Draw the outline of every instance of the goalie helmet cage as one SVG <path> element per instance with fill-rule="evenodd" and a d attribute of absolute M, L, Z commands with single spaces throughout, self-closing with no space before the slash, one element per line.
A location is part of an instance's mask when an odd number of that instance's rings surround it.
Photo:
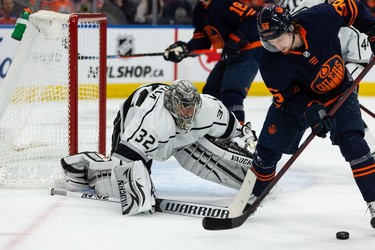
<path fill-rule="evenodd" d="M 50 11 L 39 11 L 30 15 L 26 30 L 14 56 L 6 77 L 0 87 L 0 188 L 38 188 L 50 186 L 64 186 L 63 174 L 60 163 L 62 157 L 82 151 L 97 151 L 105 155 L 106 138 L 105 134 L 106 124 L 106 39 L 107 21 L 104 14 L 62 14 Z M 85 55 L 85 60 L 80 59 L 79 55 Z"/>

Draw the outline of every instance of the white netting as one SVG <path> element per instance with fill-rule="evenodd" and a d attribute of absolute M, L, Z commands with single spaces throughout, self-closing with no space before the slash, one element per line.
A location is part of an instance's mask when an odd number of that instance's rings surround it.
<path fill-rule="evenodd" d="M 64 183 L 59 159 L 69 154 L 69 122 L 71 118 L 69 114 L 69 15 L 60 14 L 48 11 L 40 11 L 31 15 L 25 32 L 14 57 L 4 82 L 0 85 L 0 188 L 39 187 Z M 78 22 L 78 50 L 80 54 L 85 54 L 96 57 L 96 59 L 86 60 L 78 60 L 79 97 L 78 122 L 78 131 L 79 151 L 98 150 L 99 110 L 98 98 L 99 40 L 98 22 Z"/>

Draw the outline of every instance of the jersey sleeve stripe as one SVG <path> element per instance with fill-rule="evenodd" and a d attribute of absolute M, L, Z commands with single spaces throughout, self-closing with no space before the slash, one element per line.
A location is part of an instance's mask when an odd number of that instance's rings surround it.
<path fill-rule="evenodd" d="M 227 128 L 225 132 L 221 137 L 222 138 L 226 138 L 230 136 L 236 128 L 234 125 L 235 125 L 235 120 L 236 120 L 233 114 L 234 113 L 229 112 L 229 119 Z"/>
<path fill-rule="evenodd" d="M 351 15 L 351 19 L 350 20 L 348 26 L 352 26 L 354 22 L 358 15 L 358 8 L 356 4 L 353 0 L 348 0 L 348 5 L 349 5 L 348 7 L 350 11 Z"/>
<path fill-rule="evenodd" d="M 255 10 L 251 8 L 246 14 L 246 17 L 255 15 L 256 13 L 256 11 Z"/>
<path fill-rule="evenodd" d="M 202 32 L 197 32 L 193 34 L 193 39 L 197 39 L 204 38 L 207 36 Z"/>

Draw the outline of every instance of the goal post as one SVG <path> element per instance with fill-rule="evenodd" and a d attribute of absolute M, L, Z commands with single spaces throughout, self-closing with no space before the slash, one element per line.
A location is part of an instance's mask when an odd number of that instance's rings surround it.
<path fill-rule="evenodd" d="M 78 154 L 78 108 L 79 88 L 78 75 L 79 43 L 78 44 L 79 38 L 78 27 L 82 26 L 82 30 L 85 26 L 89 26 L 89 22 L 99 23 L 98 32 L 99 36 L 97 42 L 99 42 L 99 47 L 97 52 L 88 56 L 94 57 L 99 63 L 99 69 L 98 76 L 99 84 L 98 88 L 99 108 L 99 127 L 104 129 L 99 129 L 99 142 L 98 152 L 105 155 L 105 142 L 106 112 L 106 43 L 107 21 L 104 14 L 95 14 L 84 13 L 80 14 L 74 14 L 69 17 L 70 50 L 69 57 L 70 65 L 69 69 L 70 83 L 70 113 L 72 117 L 70 127 L 70 154 Z M 92 60 L 89 58 L 85 60 Z"/>
<path fill-rule="evenodd" d="M 104 14 L 62 14 L 50 11 L 39 11 L 30 15 L 22 40 L 19 44 L 6 77 L 0 87 L 0 188 L 19 188 L 55 186 L 63 186 L 64 182 L 60 161 L 62 157 L 84 151 L 96 151 L 106 155 L 106 43 L 107 21 Z"/>

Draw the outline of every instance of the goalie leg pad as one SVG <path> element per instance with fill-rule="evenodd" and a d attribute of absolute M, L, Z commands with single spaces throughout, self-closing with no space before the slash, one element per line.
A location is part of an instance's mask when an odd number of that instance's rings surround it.
<path fill-rule="evenodd" d="M 141 161 L 138 161 L 124 165 L 119 165 L 114 168 L 113 171 L 114 176 L 116 177 L 121 205 L 122 213 L 124 215 L 129 215 L 138 213 L 143 212 L 147 212 L 154 213 L 155 199 L 154 192 L 154 188 L 149 174 L 146 168 Z"/>
<path fill-rule="evenodd" d="M 101 171 L 110 173 L 113 165 L 112 161 L 108 161 L 104 156 L 96 152 L 82 152 L 75 155 L 65 157 L 61 160 L 61 164 L 64 171 L 64 175 L 66 180 L 67 189 L 70 191 L 85 191 L 92 190 L 98 178 L 97 179 L 96 175 L 104 176 L 104 173 L 96 173 Z"/>
<path fill-rule="evenodd" d="M 65 157 L 61 159 L 61 165 L 63 169 L 66 182 L 66 186 L 68 191 L 85 191 L 90 190 L 90 188 L 88 184 L 87 173 L 87 169 L 88 165 L 86 161 L 83 160 L 83 155 L 86 153 L 78 153 L 80 154 Z"/>
<path fill-rule="evenodd" d="M 88 169 L 88 178 L 89 186 L 95 189 L 95 193 L 104 196 L 114 197 L 119 198 L 118 190 L 116 180 L 112 172 L 113 167 L 119 164 L 120 161 L 118 161 L 115 159 L 111 160 L 107 160 L 103 158 L 101 159 L 98 158 L 94 161 L 90 161 Z"/>
<path fill-rule="evenodd" d="M 114 177 L 112 168 L 107 168 L 109 169 L 95 170 L 89 170 L 90 182 L 90 186 L 94 188 L 95 188 L 95 193 L 104 196 L 119 198 L 119 194 L 117 185 L 115 177 Z"/>
<path fill-rule="evenodd" d="M 228 187 L 239 190 L 242 184 L 248 169 L 250 168 L 252 162 L 252 158 L 246 155 L 241 154 L 227 149 L 227 150 L 217 145 L 212 141 L 202 137 L 197 143 L 191 145 L 176 153 L 174 156 L 183 168 L 202 178 Z"/>

